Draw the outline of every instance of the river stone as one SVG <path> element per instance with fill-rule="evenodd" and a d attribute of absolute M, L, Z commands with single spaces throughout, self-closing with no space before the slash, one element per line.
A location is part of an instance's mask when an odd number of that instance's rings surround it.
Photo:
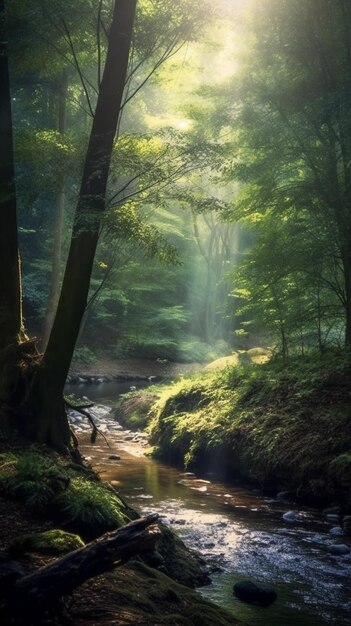
<path fill-rule="evenodd" d="M 338 526 L 337 526 L 330 529 L 329 533 L 334 536 L 340 536 L 344 534 L 343 531 L 342 527 Z"/>
<path fill-rule="evenodd" d="M 248 580 L 243 580 L 235 584 L 233 588 L 234 595 L 235 595 L 242 601 L 251 604 L 256 604 L 260 606 L 268 606 L 272 604 L 277 598 L 277 593 L 273 589 L 269 588 L 265 588 L 259 587 L 254 583 Z"/>
<path fill-rule="evenodd" d="M 113 454 L 108 457 L 110 461 L 111 460 L 119 460 L 122 458 L 119 455 Z"/>
<path fill-rule="evenodd" d="M 292 523 L 297 521 L 298 520 L 298 516 L 297 515 L 294 511 L 288 511 L 282 515 L 282 519 L 287 522 Z"/>
<path fill-rule="evenodd" d="M 350 552 L 350 548 L 345 544 L 333 544 L 329 546 L 328 545 L 328 549 L 332 554 L 339 555 L 349 554 Z"/>

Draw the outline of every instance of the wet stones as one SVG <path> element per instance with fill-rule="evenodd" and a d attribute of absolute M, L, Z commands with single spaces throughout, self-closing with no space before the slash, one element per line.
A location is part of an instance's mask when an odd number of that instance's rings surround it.
<path fill-rule="evenodd" d="M 233 588 L 233 592 L 236 597 L 243 602 L 250 604 L 258 605 L 264 607 L 271 605 L 277 598 L 277 593 L 273 589 L 269 588 L 263 588 L 258 586 L 254 583 L 248 580 L 243 580 L 235 584 Z"/>
<path fill-rule="evenodd" d="M 350 548 L 345 544 L 333 544 L 328 546 L 328 550 L 331 554 L 338 555 L 345 555 L 350 553 Z"/>
<path fill-rule="evenodd" d="M 299 521 L 299 517 L 297 513 L 293 511 L 288 511 L 282 515 L 282 519 L 287 522 L 290 523 L 294 523 L 298 521 Z"/>
<path fill-rule="evenodd" d="M 71 385 L 76 384 L 100 384 L 111 381 L 111 378 L 109 376 L 96 374 L 95 375 L 74 373 L 71 373 L 67 376 L 66 383 Z"/>
<path fill-rule="evenodd" d="M 341 536 L 344 534 L 343 530 L 341 526 L 334 526 L 336 527 L 332 527 L 329 531 L 330 534 L 334 536 Z"/>

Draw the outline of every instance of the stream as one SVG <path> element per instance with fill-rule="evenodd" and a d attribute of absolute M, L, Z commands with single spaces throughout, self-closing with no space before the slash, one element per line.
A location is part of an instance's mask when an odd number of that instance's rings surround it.
<path fill-rule="evenodd" d="M 128 390 L 130 384 L 105 383 L 98 386 L 80 385 L 68 390 L 80 396 L 86 396 L 98 403 L 93 410 L 98 427 L 107 437 L 110 448 L 100 436 L 95 446 L 89 443 L 90 428 L 82 417 L 72 411 L 71 420 L 80 439 L 82 453 L 104 479 L 112 483 L 129 503 L 142 513 L 158 512 L 163 520 L 174 528 L 189 547 L 195 548 L 203 555 L 210 567 L 212 584 L 198 590 L 207 598 L 233 612 L 235 616 L 251 626 L 351 626 L 351 601 L 350 590 L 351 568 L 351 552 L 344 555 L 334 555 L 329 551 L 332 544 L 350 544 L 350 540 L 342 536 L 333 536 L 329 531 L 339 523 L 328 522 L 325 514 L 314 509 L 300 508 L 290 502 L 265 498 L 261 493 L 222 481 L 212 472 L 200 476 L 171 467 L 144 456 L 147 440 L 144 434 L 125 430 L 114 420 L 109 408 L 116 399 L 116 394 Z M 243 604 L 232 593 L 234 583 L 243 579 L 249 579 L 257 584 L 274 588 L 278 594 L 277 602 L 265 608 Z M 297 519 L 294 523 L 284 521 L 282 515 L 288 511 L 296 511 Z"/>

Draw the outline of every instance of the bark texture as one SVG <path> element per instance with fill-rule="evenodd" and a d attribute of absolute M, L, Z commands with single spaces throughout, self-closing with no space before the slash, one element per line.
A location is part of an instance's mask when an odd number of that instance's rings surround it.
<path fill-rule="evenodd" d="M 109 45 L 87 152 L 73 228 L 71 244 L 56 315 L 44 358 L 44 364 L 47 379 L 51 380 L 51 388 L 57 394 L 62 393 L 87 301 L 94 258 L 100 230 L 102 217 L 105 209 L 105 197 L 111 157 L 120 111 L 127 72 L 136 4 L 136 0 L 116 0 L 109 36 Z"/>
<path fill-rule="evenodd" d="M 2 367 L 6 358 L 6 349 L 11 346 L 16 345 L 23 335 L 21 296 L 20 264 L 18 248 L 15 177 L 13 145 L 11 99 L 7 48 L 6 27 L 6 20 L 4 0 L 0 0 L 0 249 L 1 253 L 0 266 L 0 363 Z"/>

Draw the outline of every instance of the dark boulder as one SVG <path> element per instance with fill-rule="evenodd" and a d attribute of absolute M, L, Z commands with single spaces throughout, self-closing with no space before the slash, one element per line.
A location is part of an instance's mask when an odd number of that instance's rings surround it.
<path fill-rule="evenodd" d="M 11 590 L 16 582 L 26 574 L 26 573 L 21 564 L 9 558 L 9 556 L 2 552 L 0 554 L 0 597 L 5 597 L 7 593 Z"/>
<path fill-rule="evenodd" d="M 238 599 L 244 602 L 251 604 L 255 604 L 264 607 L 271 605 L 277 598 L 277 594 L 274 590 L 269 588 L 267 589 L 258 586 L 254 583 L 247 580 L 243 580 L 235 584 L 233 588 L 234 595 L 238 596 Z"/>

